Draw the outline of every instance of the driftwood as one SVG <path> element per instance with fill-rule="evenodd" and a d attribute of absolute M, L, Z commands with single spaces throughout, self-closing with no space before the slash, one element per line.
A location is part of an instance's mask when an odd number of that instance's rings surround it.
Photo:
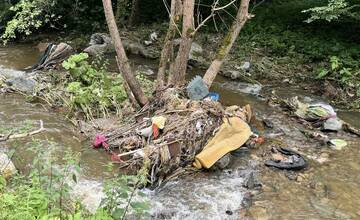
<path fill-rule="evenodd" d="M 12 133 L 5 135 L 7 134 L 0 134 L 0 142 L 9 140 L 13 139 L 17 139 L 26 137 L 34 135 L 40 133 L 45 130 L 43 125 L 43 121 L 42 120 L 38 121 L 40 122 L 40 128 L 34 131 L 25 133 L 15 134 L 10 134 Z"/>

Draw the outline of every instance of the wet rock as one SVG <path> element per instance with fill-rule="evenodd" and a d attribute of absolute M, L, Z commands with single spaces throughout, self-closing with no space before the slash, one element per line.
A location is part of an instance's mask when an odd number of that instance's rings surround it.
<path fill-rule="evenodd" d="M 0 68 L 0 78 L 11 79 L 21 77 L 25 77 L 25 72 L 21 71 L 18 71 L 10 69 L 6 69 Z"/>
<path fill-rule="evenodd" d="M 198 43 L 194 42 L 193 42 L 191 46 L 189 57 L 189 59 L 193 60 L 197 60 L 200 56 L 202 59 L 203 49 Z"/>
<path fill-rule="evenodd" d="M 126 39 L 127 40 L 123 40 L 123 45 L 125 49 L 128 53 L 141 56 L 145 58 L 154 59 L 158 58 L 159 56 L 159 52 L 154 50 L 150 48 L 145 48 L 142 44 Z"/>
<path fill-rule="evenodd" d="M 84 52 L 88 53 L 89 55 L 96 56 L 105 53 L 115 51 L 111 38 L 108 34 L 102 33 L 96 33 L 91 36 L 91 37 L 89 45 L 91 45 L 85 49 L 84 48 Z"/>
<path fill-rule="evenodd" d="M 224 75 L 231 78 L 232 79 L 237 79 L 242 77 L 242 73 L 240 71 L 234 70 L 230 70 L 226 72 L 225 71 Z"/>
<path fill-rule="evenodd" d="M 248 71 L 246 72 L 250 71 L 251 64 L 249 64 L 251 63 L 247 61 L 245 62 L 244 63 L 240 68 L 241 69 L 244 71 Z"/>
<path fill-rule="evenodd" d="M 243 187 L 247 188 L 248 189 L 252 189 L 257 188 L 262 186 L 262 185 L 255 174 L 254 171 L 250 171 L 245 177 L 244 184 L 243 182 Z"/>
<path fill-rule="evenodd" d="M 0 174 L 6 178 L 8 178 L 14 175 L 17 171 L 15 166 L 11 160 L 6 153 L 4 153 L 0 152 Z"/>
<path fill-rule="evenodd" d="M 299 174 L 296 179 L 296 181 L 301 183 L 305 181 L 306 180 L 306 176 L 301 174 Z"/>
<path fill-rule="evenodd" d="M 323 125 L 323 130 L 330 131 L 337 131 L 341 130 L 343 125 L 342 121 L 337 118 L 330 118 L 326 120 Z"/>
<path fill-rule="evenodd" d="M 264 125 L 268 128 L 274 128 L 274 123 L 268 119 L 264 119 L 263 122 Z"/>
<path fill-rule="evenodd" d="M 289 180 L 295 181 L 297 179 L 298 175 L 297 173 L 293 172 L 286 172 L 285 175 Z"/>
<path fill-rule="evenodd" d="M 88 48 L 84 49 L 84 52 L 86 52 L 93 56 L 95 56 L 104 53 L 108 53 L 115 52 L 115 48 L 109 35 L 108 34 L 100 33 L 96 33 L 91 36 L 91 39 Z M 145 58 L 154 59 L 158 58 L 159 56 L 159 52 L 154 49 L 150 48 L 145 48 L 142 44 L 128 39 L 124 39 L 122 42 L 125 50 L 130 54 L 139 55 Z"/>
<path fill-rule="evenodd" d="M 253 202 L 253 201 L 252 197 L 253 198 L 250 192 L 246 192 L 248 193 L 245 193 L 242 201 L 241 204 L 242 207 L 247 209 L 251 207 Z"/>
<path fill-rule="evenodd" d="M 233 211 L 229 210 L 226 210 L 226 214 L 229 215 L 233 215 Z"/>
<path fill-rule="evenodd" d="M 231 160 L 231 155 L 229 154 L 224 155 L 220 160 L 219 160 L 214 164 L 216 168 L 223 169 L 224 169 L 230 164 Z"/>
<path fill-rule="evenodd" d="M 244 93 L 249 94 L 259 95 L 262 89 L 262 86 L 258 84 L 254 84 L 242 82 L 233 81 L 231 82 L 226 82 L 222 84 L 222 87 L 228 89 Z"/>
<path fill-rule="evenodd" d="M 16 77 L 18 78 L 9 79 L 5 81 L 6 85 L 7 85 L 12 88 L 20 91 L 23 92 L 29 93 L 33 91 L 37 85 L 37 82 L 34 80 L 30 78 L 22 77 Z"/>
<path fill-rule="evenodd" d="M 189 55 L 189 64 L 193 66 L 202 66 L 206 64 L 206 60 L 203 56 L 203 49 L 201 45 L 196 42 L 193 42 L 191 46 L 190 52 Z M 179 39 L 174 39 L 174 44 L 175 46 L 179 46 L 181 41 L 180 37 Z"/>
<path fill-rule="evenodd" d="M 151 68 L 145 65 L 141 65 L 137 67 L 136 74 L 141 74 L 145 75 L 150 76 L 154 75 L 155 73 Z"/>

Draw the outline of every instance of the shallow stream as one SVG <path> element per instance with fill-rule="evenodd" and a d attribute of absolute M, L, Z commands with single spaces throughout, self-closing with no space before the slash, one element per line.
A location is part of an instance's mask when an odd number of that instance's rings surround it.
<path fill-rule="evenodd" d="M 170 182 L 156 191 L 148 191 L 152 205 L 152 215 L 154 219 L 239 219 L 243 214 L 243 207 L 251 203 L 247 191 L 243 186 L 245 174 L 256 168 L 263 186 L 263 190 L 250 192 L 254 195 L 249 213 L 256 219 L 360 219 L 360 145 L 359 138 L 343 133 L 329 135 L 347 140 L 349 144 L 344 150 L 336 151 L 319 145 L 312 140 L 306 138 L 301 132 L 301 126 L 278 109 L 269 106 L 261 96 L 274 90 L 281 97 L 297 96 L 315 101 L 326 101 L 298 88 L 284 88 L 264 85 L 261 92 L 257 86 L 253 87 L 243 83 L 229 80 L 219 76 L 212 89 L 221 95 L 221 102 L 226 105 L 239 105 L 250 104 L 256 113 L 259 119 L 270 119 L 274 124 L 274 129 L 266 129 L 260 125 L 256 127 L 260 132 L 271 138 L 263 145 L 234 159 L 230 169 L 214 172 L 202 172 L 189 177 Z M 92 200 L 94 207 L 102 198 L 101 183 L 107 178 L 105 165 L 109 162 L 109 157 L 106 153 L 92 149 L 88 140 L 84 140 L 76 131 L 75 127 L 61 114 L 49 111 L 39 104 L 29 104 L 24 97 L 17 95 L 0 95 L 0 125 L 18 125 L 27 120 L 37 121 L 43 120 L 46 131 L 35 137 L 44 140 L 52 140 L 57 143 L 58 148 L 56 152 L 61 156 L 67 147 L 81 154 L 81 179 L 75 188 L 75 194 L 84 200 Z M 297 150 L 307 156 L 311 166 L 291 180 L 288 173 L 264 167 L 258 158 L 274 143 L 273 139 Z M 16 71 L 32 65 L 38 60 L 39 52 L 34 45 L 11 45 L 5 48 L 0 46 L 0 71 Z M 26 170 L 31 160 L 31 156 L 26 149 L 26 143 L 30 142 L 32 138 L 26 138 L 19 141 L 15 141 L 3 144 L 0 148 L 16 148 L 17 154 L 16 166 L 21 170 Z M 339 110 L 339 117 L 355 126 L 360 127 L 360 112 L 348 112 Z M 133 58 L 133 65 L 147 65 L 151 68 L 155 62 L 149 62 L 142 59 Z M 318 159 L 325 156 L 326 161 Z M 194 74 L 199 70 L 194 69 Z"/>

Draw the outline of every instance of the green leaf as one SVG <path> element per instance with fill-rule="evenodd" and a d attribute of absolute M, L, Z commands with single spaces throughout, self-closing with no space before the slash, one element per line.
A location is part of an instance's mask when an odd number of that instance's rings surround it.
<path fill-rule="evenodd" d="M 329 74 L 329 71 L 325 69 L 322 69 L 319 73 L 316 78 L 318 79 L 322 79 L 323 78 Z"/>
<path fill-rule="evenodd" d="M 122 219 L 123 215 L 125 211 L 123 208 L 116 208 L 112 214 L 112 217 L 115 219 Z"/>

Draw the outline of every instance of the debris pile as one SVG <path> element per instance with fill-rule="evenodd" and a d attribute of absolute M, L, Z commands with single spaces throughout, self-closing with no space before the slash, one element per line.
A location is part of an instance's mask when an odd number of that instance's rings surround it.
<path fill-rule="evenodd" d="M 209 98 L 201 100 L 191 100 L 180 97 L 181 92 L 174 89 L 168 89 L 161 94 L 154 98 L 153 102 L 142 109 L 133 117 L 132 123 L 127 123 L 122 126 L 118 126 L 105 132 L 100 128 L 92 133 L 92 138 L 97 133 L 94 143 L 97 147 L 102 146 L 112 154 L 111 158 L 130 170 L 138 170 L 148 161 L 149 178 L 150 185 L 160 184 L 166 178 L 170 178 L 187 165 L 192 163 L 198 154 L 196 162 L 198 168 L 204 167 L 209 168 L 218 160 L 226 154 L 233 150 L 238 148 L 247 141 L 251 134 L 251 130 L 246 122 L 250 122 L 251 112 L 250 105 L 243 108 L 236 106 L 232 106 L 225 109 L 220 103 Z M 210 151 L 200 154 L 199 153 L 205 148 Z M 226 145 L 219 151 L 219 144 Z M 216 138 L 221 135 L 221 144 Z M 236 137 L 240 137 L 244 140 L 237 140 Z M 211 159 L 205 155 L 212 155 Z"/>

